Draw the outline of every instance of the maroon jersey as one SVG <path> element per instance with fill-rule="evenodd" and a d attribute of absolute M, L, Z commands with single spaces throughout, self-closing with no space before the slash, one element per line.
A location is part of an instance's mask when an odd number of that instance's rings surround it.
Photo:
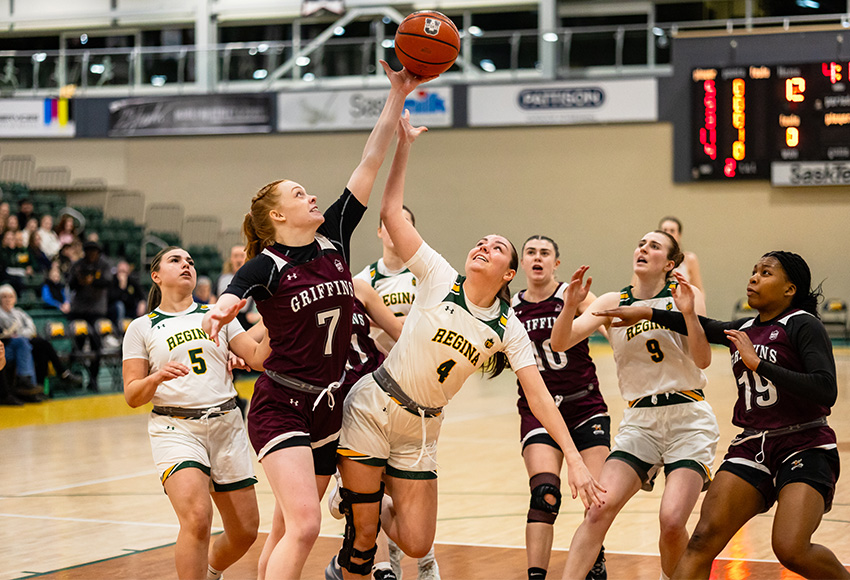
<path fill-rule="evenodd" d="M 288 375 L 317 386 L 325 386 L 340 379 L 346 362 L 351 334 L 354 292 L 349 269 L 343 257 L 327 239 L 317 235 L 317 243 L 323 248 L 320 256 L 306 263 L 298 265 L 293 264 L 273 246 L 264 249 L 263 254 L 272 258 L 281 274 L 277 288 L 271 298 L 257 302 L 257 307 L 269 332 L 272 354 L 264 363 L 265 368 Z"/>
<path fill-rule="evenodd" d="M 538 303 L 524 301 L 524 290 L 515 295 L 512 301 L 512 306 L 518 318 L 523 324 L 533 345 L 537 366 L 548 389 L 553 396 L 568 396 L 591 388 L 588 395 L 579 399 L 563 403 L 570 407 L 569 416 L 583 420 L 593 415 L 606 412 L 607 408 L 599 390 L 595 366 L 589 354 L 589 343 L 587 339 L 581 341 L 565 352 L 553 351 L 550 346 L 551 331 L 556 319 L 563 308 L 563 301 L 561 297 L 567 284 L 561 283 L 552 296 Z M 520 387 L 518 405 L 521 410 L 528 407 L 527 399 Z"/>
<path fill-rule="evenodd" d="M 734 343 L 730 343 L 732 366 L 738 389 L 738 398 L 734 407 L 733 424 L 743 427 L 762 430 L 779 428 L 807 422 L 830 414 L 830 407 L 818 402 L 811 397 L 797 395 L 786 389 L 779 379 L 775 385 L 769 378 L 769 366 L 761 362 L 758 373 L 752 371 L 744 364 Z M 759 323 L 750 318 L 737 328 L 747 334 L 760 358 L 768 363 L 789 371 L 802 374 L 809 372 L 802 359 L 793 334 L 796 326 L 815 323 L 822 327 L 815 317 L 801 310 L 790 310 L 780 317 L 766 323 Z M 827 339 L 825 347 L 831 354 L 831 347 Z"/>
<path fill-rule="evenodd" d="M 351 343 L 348 353 L 348 360 L 346 364 L 346 372 L 345 385 L 352 385 L 363 376 L 376 370 L 384 360 L 385 356 L 377 347 L 375 343 L 370 337 L 370 322 L 363 304 L 355 296 L 352 323 Z"/>

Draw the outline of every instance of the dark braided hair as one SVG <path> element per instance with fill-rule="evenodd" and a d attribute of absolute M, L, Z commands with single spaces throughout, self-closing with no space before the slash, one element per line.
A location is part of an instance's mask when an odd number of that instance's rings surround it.
<path fill-rule="evenodd" d="M 822 298 L 822 289 L 820 284 L 815 288 L 811 288 L 812 280 L 810 268 L 804 259 L 796 253 L 784 251 L 770 251 L 761 258 L 772 257 L 778 261 L 785 272 L 788 280 L 797 288 L 791 303 L 792 307 L 801 309 L 819 318 L 817 307 Z"/>

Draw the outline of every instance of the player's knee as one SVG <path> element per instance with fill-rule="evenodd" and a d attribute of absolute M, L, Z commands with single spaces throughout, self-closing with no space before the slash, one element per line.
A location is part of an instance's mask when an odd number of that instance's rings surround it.
<path fill-rule="evenodd" d="M 558 514 L 562 498 L 560 488 L 561 481 L 557 474 L 543 472 L 530 477 L 531 499 L 527 519 L 527 523 L 537 523 L 554 524 Z"/>
<path fill-rule="evenodd" d="M 682 518 L 675 514 L 661 513 L 659 517 L 660 533 L 661 541 L 677 541 L 683 534 L 687 535 L 685 523 Z"/>
<path fill-rule="evenodd" d="M 700 521 L 697 526 L 687 544 L 687 550 L 694 555 L 701 555 L 712 558 L 723 548 L 716 549 L 716 538 L 719 537 L 719 528 L 707 523 Z"/>
<path fill-rule="evenodd" d="M 781 564 L 790 570 L 795 571 L 801 569 L 801 563 L 805 561 L 810 544 L 807 542 L 803 545 L 792 537 L 782 537 L 782 534 L 775 533 L 772 538 L 772 546 L 774 553 Z"/>
<path fill-rule="evenodd" d="M 338 558 L 339 565 L 353 574 L 368 575 L 371 571 L 377 546 L 376 541 L 377 534 L 380 528 L 380 507 L 383 495 L 384 487 L 383 483 L 377 492 L 364 494 L 355 492 L 345 488 L 340 489 L 341 498 L 340 509 L 345 518 L 345 528 L 343 542 Z M 378 517 L 365 517 L 361 510 L 354 508 L 359 504 L 378 504 Z"/>

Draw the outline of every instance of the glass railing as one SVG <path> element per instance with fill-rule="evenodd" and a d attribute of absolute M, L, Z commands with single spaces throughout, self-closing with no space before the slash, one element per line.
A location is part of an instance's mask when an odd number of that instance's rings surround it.
<path fill-rule="evenodd" d="M 297 45 L 292 42 L 229 43 L 202 49 L 194 46 L 86 49 L 30 52 L 0 51 L 0 96 L 54 95 L 62 88 L 79 96 L 106 96 L 158 92 L 252 92 L 318 84 L 338 86 L 360 86 L 371 77 L 382 77 L 377 60 L 385 57 L 396 69 L 400 67 L 392 49 L 392 38 L 357 38 L 333 37 L 308 53 L 308 40 Z M 671 38 L 686 31 L 722 34 L 739 33 L 761 27 L 791 28 L 799 24 L 821 23 L 850 28 L 848 14 L 809 17 L 759 18 L 646 25 L 565 28 L 543 34 L 538 30 L 462 33 L 460 60 L 442 77 L 445 82 L 475 83 L 514 78 L 579 78 L 584 76 L 651 75 L 669 74 Z"/>

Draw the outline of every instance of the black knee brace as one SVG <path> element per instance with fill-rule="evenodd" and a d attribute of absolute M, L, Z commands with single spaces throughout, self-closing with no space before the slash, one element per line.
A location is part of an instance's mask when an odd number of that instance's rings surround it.
<path fill-rule="evenodd" d="M 380 528 L 380 519 L 381 503 L 384 493 L 384 483 L 382 482 L 380 488 L 377 492 L 366 494 L 357 493 L 343 487 L 340 490 L 341 502 L 339 508 L 345 519 L 345 527 L 343 544 L 338 556 L 338 564 L 353 574 L 366 575 L 371 575 L 377 545 L 373 544 L 372 548 L 364 551 L 357 550 L 354 546 L 356 534 L 356 529 L 354 524 L 353 505 L 364 503 L 379 503 L 378 532 Z M 351 557 L 366 560 L 361 564 L 351 563 Z"/>
<path fill-rule="evenodd" d="M 531 497 L 527 520 L 528 523 L 536 522 L 543 523 L 553 525 L 558 514 L 561 503 L 560 479 L 558 475 L 546 472 L 537 474 L 530 478 Z M 546 499 L 547 495 L 555 496 L 555 504 L 549 503 Z"/>

